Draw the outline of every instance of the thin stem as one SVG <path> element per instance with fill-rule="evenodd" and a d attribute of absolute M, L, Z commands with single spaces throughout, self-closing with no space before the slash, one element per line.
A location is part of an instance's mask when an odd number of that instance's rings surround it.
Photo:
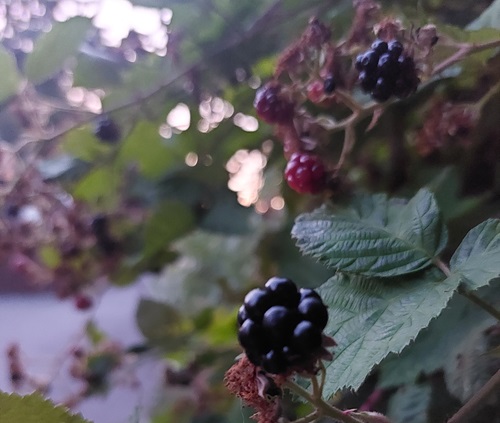
<path fill-rule="evenodd" d="M 457 292 L 472 302 L 480 307 L 485 311 L 494 317 L 498 320 L 500 320 L 500 311 L 490 304 L 486 302 L 481 298 L 471 291 L 468 290 L 464 285 L 460 285 Z M 438 258 L 434 258 L 433 263 L 447 276 L 445 277 L 450 277 L 452 273 L 447 265 Z"/>
<path fill-rule="evenodd" d="M 444 273 L 446 277 L 450 277 L 451 276 L 451 272 L 449 268 L 440 258 L 436 257 L 435 259 L 434 257 L 433 263 Z"/>
<path fill-rule="evenodd" d="M 500 40 L 494 40 L 487 42 L 478 44 L 474 43 L 468 44 L 462 44 L 460 48 L 452 55 L 436 66 L 431 74 L 435 75 L 440 73 L 447 68 L 464 59 L 466 56 L 489 49 L 497 47 L 500 47 Z"/>
<path fill-rule="evenodd" d="M 313 421 L 321 417 L 321 414 L 319 410 L 316 410 L 306 416 L 303 417 L 295 420 L 289 423 L 308 423 Z"/>
<path fill-rule="evenodd" d="M 500 321 L 500 311 L 498 310 L 490 304 L 486 302 L 474 293 L 468 290 L 462 285 L 458 287 L 458 292 L 472 302 L 480 307 L 498 320 Z"/>
<path fill-rule="evenodd" d="M 345 128 L 345 133 L 343 146 L 339 160 L 337 164 L 337 169 L 340 169 L 343 165 L 350 152 L 351 152 L 356 140 L 355 137 L 354 125 L 352 124 Z"/>
<path fill-rule="evenodd" d="M 449 423 L 465 423 L 471 420 L 470 419 L 482 404 L 489 399 L 490 395 L 497 391 L 500 387 L 500 370 L 495 373 L 487 383 L 464 405 L 446 422 Z"/>
<path fill-rule="evenodd" d="M 289 380 L 287 380 L 283 385 L 298 395 L 302 397 L 317 408 L 322 414 L 344 423 L 364 423 L 360 420 L 355 418 L 348 414 L 343 413 L 341 410 L 331 405 L 326 402 L 321 398 L 315 398 L 311 393 L 294 382 Z"/>

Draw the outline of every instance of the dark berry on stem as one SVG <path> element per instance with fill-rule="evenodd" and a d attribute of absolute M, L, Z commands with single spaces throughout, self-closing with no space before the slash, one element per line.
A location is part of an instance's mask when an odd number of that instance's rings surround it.
<path fill-rule="evenodd" d="M 385 53 L 388 49 L 388 45 L 385 41 L 377 39 L 372 43 L 371 48 L 372 50 L 377 52 L 377 53 L 381 54 Z"/>
<path fill-rule="evenodd" d="M 321 345 L 322 341 L 322 337 L 321 330 L 309 321 L 301 321 L 296 327 L 293 332 L 292 343 L 293 349 L 301 353 L 311 353 L 318 349 Z"/>
<path fill-rule="evenodd" d="M 241 326 L 242 325 L 244 321 L 248 319 L 248 314 L 244 305 L 242 305 L 239 309 L 237 317 L 237 321 L 239 326 Z"/>
<path fill-rule="evenodd" d="M 262 326 L 256 323 L 250 319 L 246 319 L 243 323 L 238 332 L 238 339 L 241 345 L 245 350 L 252 351 L 257 353 L 261 353 L 266 352 L 269 350 L 265 336 Z"/>
<path fill-rule="evenodd" d="M 336 87 L 336 83 L 334 77 L 332 76 L 328 76 L 324 81 L 323 89 L 326 95 L 327 94 L 332 94 L 334 91 Z"/>
<path fill-rule="evenodd" d="M 289 186 L 294 190 L 300 193 L 305 193 L 316 194 L 324 190 L 326 186 L 326 172 L 321 159 L 317 156 L 304 153 L 294 153 L 292 156 L 285 169 L 285 178 Z"/>
<path fill-rule="evenodd" d="M 266 354 L 263 360 L 262 365 L 265 371 L 272 374 L 280 374 L 286 372 L 289 364 L 285 356 L 280 352 L 273 350 Z"/>
<path fill-rule="evenodd" d="M 388 50 L 391 55 L 396 58 L 399 58 L 403 51 L 403 46 L 399 41 L 395 40 L 388 42 Z"/>
<path fill-rule="evenodd" d="M 380 76 L 385 77 L 391 78 L 392 77 L 396 77 L 400 71 L 397 59 L 388 53 L 387 53 L 380 56 L 378 63 L 378 72 Z"/>
<path fill-rule="evenodd" d="M 322 300 L 320 296 L 315 290 L 308 288 L 301 288 L 300 291 L 300 301 L 301 301 L 306 298 L 316 298 L 320 300 Z"/>
<path fill-rule="evenodd" d="M 322 330 L 324 329 L 328 321 L 328 312 L 325 305 L 322 302 L 322 301 L 312 297 L 308 297 L 310 298 L 306 298 L 300 302 L 298 309 L 304 319 L 309 321 Z"/>
<path fill-rule="evenodd" d="M 268 123 L 273 124 L 281 124 L 289 122 L 293 118 L 294 110 L 294 104 L 283 94 L 281 85 L 274 83 L 268 83 L 257 90 L 254 102 L 254 106 L 259 117 Z"/>
<path fill-rule="evenodd" d="M 379 102 L 383 102 L 388 100 L 391 97 L 392 93 L 392 87 L 386 78 L 378 78 L 377 82 L 374 88 L 371 93 L 373 99 Z"/>
<path fill-rule="evenodd" d="M 252 290 L 245 296 L 244 303 L 247 312 L 249 317 L 253 319 L 255 322 L 260 323 L 265 312 L 274 304 L 273 294 L 267 290 L 258 288 Z"/>
<path fill-rule="evenodd" d="M 365 72 L 361 72 L 358 79 L 360 83 L 361 87 L 364 92 L 369 92 L 374 88 L 377 81 L 377 78 L 376 78 L 372 75 Z"/>
<path fill-rule="evenodd" d="M 274 293 L 275 300 L 278 305 L 282 305 L 291 308 L 297 307 L 300 298 L 300 294 L 298 293 L 298 289 L 294 282 L 287 278 L 273 277 L 266 282 L 265 287 L 270 292 Z"/>
<path fill-rule="evenodd" d="M 377 52 L 373 51 L 369 51 L 357 56 L 356 62 L 355 66 L 358 71 L 366 71 L 371 72 L 375 71 L 379 60 L 379 56 L 380 56 Z"/>
<path fill-rule="evenodd" d="M 106 143 L 113 143 L 118 142 L 121 136 L 120 129 L 116 123 L 111 119 L 107 117 L 103 117 L 97 121 L 94 131 L 96 137 L 100 140 Z"/>
<path fill-rule="evenodd" d="M 299 315 L 296 310 L 292 310 L 282 306 L 273 306 L 264 314 L 263 321 L 263 326 L 267 333 L 270 334 L 270 340 L 276 345 L 282 345 L 286 343 L 291 336 L 293 330 L 299 321 L 300 319 Z"/>

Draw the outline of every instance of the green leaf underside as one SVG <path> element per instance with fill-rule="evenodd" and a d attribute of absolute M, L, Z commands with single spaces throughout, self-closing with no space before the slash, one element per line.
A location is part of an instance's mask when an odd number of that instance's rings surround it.
<path fill-rule="evenodd" d="M 24 69 L 27 77 L 31 82 L 39 83 L 45 80 L 61 70 L 66 60 L 76 54 L 88 31 L 92 25 L 91 20 L 83 17 L 76 17 L 61 23 L 55 23 L 50 32 L 44 34 L 36 41 L 33 51 L 27 57 Z"/>
<path fill-rule="evenodd" d="M 384 279 L 369 278 L 346 274 L 337 274 L 318 289 L 329 309 L 329 323 L 325 331 L 335 339 L 338 345 L 334 350 L 335 356 L 334 361 L 329 365 L 325 392 L 328 397 L 344 387 L 357 389 L 361 384 L 374 366 L 392 352 L 399 353 L 445 307 L 457 287 L 458 281 L 451 279 L 442 280 L 442 274 L 434 268 L 407 278 L 388 281 Z"/>
<path fill-rule="evenodd" d="M 467 234 L 458 248 L 450 260 L 450 269 L 452 273 L 451 277 L 460 278 L 463 283 L 470 289 L 474 290 L 486 285 L 493 279 L 500 276 L 500 220 L 496 219 L 489 219 L 474 228 Z"/>
<path fill-rule="evenodd" d="M 2 76 L 0 80 L 0 101 L 3 101 L 9 97 L 17 92 L 19 87 L 20 82 L 20 78 L 17 71 L 15 58 L 10 52 L 0 45 L 0 75 Z"/>
<path fill-rule="evenodd" d="M 411 385 L 399 389 L 391 399 L 387 415 L 392 423 L 427 423 L 427 411 L 431 401 L 432 389 L 430 385 L 426 384 L 424 385 Z"/>
<path fill-rule="evenodd" d="M 80 423 L 89 423 L 89 421 L 84 419 L 79 415 L 72 415 L 63 407 L 55 405 L 38 394 L 33 394 L 25 396 L 0 392 L 0 419 L 2 423 Z"/>
<path fill-rule="evenodd" d="M 399 199 L 388 199 L 386 195 L 362 195 L 355 198 L 350 209 L 333 210 L 323 207 L 311 213 L 299 216 L 292 231 L 292 235 L 297 241 L 298 246 L 304 254 L 313 256 L 323 263 L 338 270 L 369 276 L 390 277 L 409 273 L 424 269 L 431 264 L 434 257 L 446 246 L 447 232 L 442 222 L 434 197 L 429 191 L 422 189 L 409 202 Z"/>
<path fill-rule="evenodd" d="M 480 327 L 487 327 L 495 323 L 495 319 L 483 310 L 460 295 L 455 294 L 446 308 L 437 319 L 431 321 L 428 327 L 419 334 L 417 338 L 398 355 L 389 356 L 381 365 L 380 370 L 379 386 L 385 388 L 414 382 L 421 373 L 430 374 L 443 367 L 450 358 L 455 347 L 473 331 Z M 493 305 L 500 304 L 500 284 L 495 283 L 490 286 L 486 287 L 479 291 L 480 295 Z"/>

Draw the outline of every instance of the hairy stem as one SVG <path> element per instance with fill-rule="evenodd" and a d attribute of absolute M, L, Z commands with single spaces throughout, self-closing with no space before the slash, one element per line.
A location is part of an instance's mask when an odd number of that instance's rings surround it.
<path fill-rule="evenodd" d="M 462 285 L 458 287 L 458 292 L 472 302 L 480 307 L 498 320 L 500 321 L 500 311 L 490 304 L 486 302 L 478 296 L 472 292 L 468 290 Z"/>
<path fill-rule="evenodd" d="M 304 398 L 311 404 L 316 407 L 319 412 L 323 415 L 328 416 L 338 421 L 345 423 L 364 423 L 360 420 L 355 418 L 348 414 L 343 413 L 341 410 L 329 404 L 321 398 L 317 398 L 308 391 L 297 384 L 293 381 L 287 380 L 283 385 L 298 395 Z"/>
<path fill-rule="evenodd" d="M 289 423 L 308 423 L 313 421 L 321 417 L 321 412 L 320 414 L 319 410 L 316 410 L 306 416 L 303 417 L 295 420 Z"/>
<path fill-rule="evenodd" d="M 481 406 L 485 402 L 489 399 L 490 395 L 496 392 L 500 389 L 500 370 L 498 370 L 484 386 L 464 405 L 446 422 L 449 423 L 465 423 L 471 420 L 470 419 Z"/>

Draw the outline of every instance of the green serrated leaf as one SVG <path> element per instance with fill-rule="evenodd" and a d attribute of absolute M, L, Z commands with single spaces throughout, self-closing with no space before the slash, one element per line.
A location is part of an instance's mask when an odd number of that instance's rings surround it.
<path fill-rule="evenodd" d="M 328 397 L 346 386 L 356 390 L 374 366 L 392 352 L 400 352 L 445 307 L 459 283 L 449 280 L 442 281 L 442 275 L 435 268 L 403 279 L 392 280 L 369 278 L 354 275 L 338 274 L 321 286 L 319 290 L 325 303 L 329 308 L 330 319 L 326 330 L 338 343 L 334 360 L 329 366 L 325 392 Z"/>
<path fill-rule="evenodd" d="M 1 74 L 0 83 L 0 103 L 6 99 L 17 92 L 21 80 L 19 76 L 14 56 L 1 45 L 0 46 L 0 76 Z"/>
<path fill-rule="evenodd" d="M 54 423 L 58 422 L 71 423 L 91 423 L 81 416 L 70 414 L 66 408 L 60 406 L 56 406 L 48 400 L 42 397 L 40 394 L 36 393 L 25 396 L 0 392 L 0 416 L 2 423 Z"/>
<path fill-rule="evenodd" d="M 466 236 L 450 260 L 450 269 L 452 273 L 451 278 L 460 278 L 465 285 L 470 289 L 474 290 L 486 285 L 493 279 L 500 276 L 500 220 L 496 219 L 488 219 L 470 231 Z"/>
<path fill-rule="evenodd" d="M 408 202 L 398 199 L 389 199 L 384 195 L 361 195 L 355 198 L 349 208 L 334 211 L 323 207 L 311 213 L 299 216 L 292 230 L 292 236 L 297 239 L 297 244 L 303 253 L 313 256 L 323 263 L 338 270 L 370 276 L 388 277 L 411 273 L 428 267 L 434 258 L 446 246 L 447 234 L 434 198 L 428 190 L 422 189 Z"/>
<path fill-rule="evenodd" d="M 431 401 L 431 396 L 432 390 L 430 385 L 425 384 L 423 385 L 411 385 L 400 388 L 391 399 L 389 405 L 387 415 L 392 423 L 428 423 L 427 411 Z"/>
<path fill-rule="evenodd" d="M 87 32 L 92 26 L 91 20 L 83 17 L 74 17 L 65 22 L 59 23 L 55 23 L 50 31 L 41 36 L 35 43 L 33 51 L 28 56 L 24 68 L 25 73 L 27 77 L 31 82 L 38 83 L 47 79 L 62 69 L 66 60 L 77 53 L 79 47 L 85 39 Z"/>
<path fill-rule="evenodd" d="M 495 319 L 488 315 L 485 311 L 456 293 L 439 317 L 430 322 L 429 326 L 419 334 L 415 341 L 406 347 L 401 354 L 389 356 L 380 366 L 381 371 L 379 381 L 379 386 L 385 388 L 414 382 L 420 373 L 430 374 L 443 367 L 448 361 L 452 355 L 453 348 L 463 340 L 470 333 L 478 328 L 483 328 L 495 323 Z M 478 294 L 485 298 L 492 304 L 500 304 L 500 287 L 497 283 L 479 290 Z"/>

